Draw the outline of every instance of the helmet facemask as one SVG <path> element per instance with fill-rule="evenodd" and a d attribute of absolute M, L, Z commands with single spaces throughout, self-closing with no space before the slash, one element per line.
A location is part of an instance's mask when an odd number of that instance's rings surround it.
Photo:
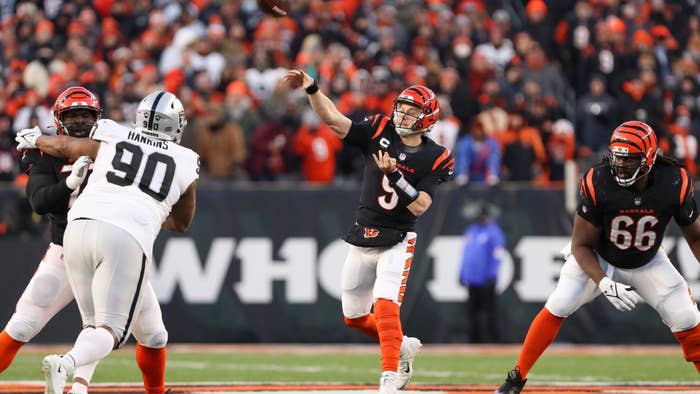
<path fill-rule="evenodd" d="M 623 187 L 628 187 L 634 184 L 636 181 L 649 173 L 650 167 L 646 163 L 646 157 L 640 153 L 627 153 L 619 151 L 617 153 L 614 146 L 610 151 L 610 167 L 617 184 Z"/>
<path fill-rule="evenodd" d="M 392 113 L 392 118 L 396 131 L 399 136 L 406 136 L 425 131 L 429 131 L 420 128 L 424 114 L 421 107 L 407 101 L 397 100 L 394 105 Z"/>
<path fill-rule="evenodd" d="M 82 138 L 88 137 L 94 125 L 100 116 L 100 112 L 87 108 L 70 108 L 59 113 L 58 118 L 58 123 L 65 134 L 73 137 Z"/>

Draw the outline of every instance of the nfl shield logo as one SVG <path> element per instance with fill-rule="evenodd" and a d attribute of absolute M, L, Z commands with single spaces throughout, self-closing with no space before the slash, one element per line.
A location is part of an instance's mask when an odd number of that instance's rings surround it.
<path fill-rule="evenodd" d="M 404 161 L 406 158 L 406 154 L 404 153 L 400 153 L 399 155 L 399 159 L 400 161 Z"/>

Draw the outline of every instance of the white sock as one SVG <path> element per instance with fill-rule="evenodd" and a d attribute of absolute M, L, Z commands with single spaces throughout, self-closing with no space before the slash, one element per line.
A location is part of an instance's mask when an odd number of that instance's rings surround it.
<path fill-rule="evenodd" d="M 79 335 L 72 349 L 64 355 L 73 359 L 75 363 L 76 368 L 96 362 L 107 356 L 111 352 L 114 345 L 114 338 L 110 332 L 102 327 L 84 329 Z"/>
<path fill-rule="evenodd" d="M 83 384 L 77 382 L 73 382 L 70 392 L 70 393 L 75 394 L 87 394 L 88 392 L 88 386 L 83 385 Z"/>
<path fill-rule="evenodd" d="M 74 381 L 71 388 L 70 392 L 74 394 L 88 394 L 88 386 L 82 383 L 75 381 L 75 379 L 80 378 L 89 384 L 99 361 L 94 362 L 77 368 L 74 374 Z"/>

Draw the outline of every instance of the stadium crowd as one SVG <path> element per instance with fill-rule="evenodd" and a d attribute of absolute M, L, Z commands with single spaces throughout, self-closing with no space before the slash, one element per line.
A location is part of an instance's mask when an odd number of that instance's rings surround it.
<path fill-rule="evenodd" d="M 288 68 L 303 67 L 335 101 L 340 111 L 357 120 L 375 112 L 390 115 L 395 95 L 409 84 L 425 84 L 439 95 L 442 117 L 429 135 L 455 152 L 457 183 L 524 181 L 546 184 L 563 180 L 564 163 L 572 158 L 588 164 L 599 159 L 616 124 L 633 118 L 649 123 L 659 134 L 664 153 L 678 157 L 696 177 L 697 142 L 700 131 L 700 7 L 696 1 L 632 0 L 451 0 L 395 0 L 291 1 L 291 16 L 278 19 L 262 15 L 254 0 L 81 0 L 2 1 L 0 38 L 0 180 L 14 182 L 20 174 L 13 138 L 17 131 L 38 124 L 47 135 L 55 131 L 51 107 L 56 96 L 67 86 L 82 85 L 99 95 L 104 117 L 131 124 L 138 101 L 159 87 L 175 93 L 183 100 L 189 121 L 183 144 L 201 154 L 205 182 L 255 181 L 284 179 L 326 183 L 360 178 L 362 162 L 358 152 L 342 145 L 311 111 L 301 91 L 291 91 L 280 82 Z"/>

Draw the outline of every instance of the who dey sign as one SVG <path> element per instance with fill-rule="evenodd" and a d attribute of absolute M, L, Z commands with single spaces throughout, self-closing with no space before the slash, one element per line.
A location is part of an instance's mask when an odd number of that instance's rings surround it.
<path fill-rule="evenodd" d="M 184 301 L 190 304 L 215 304 L 225 286 L 231 286 L 243 304 L 265 304 L 273 302 L 273 281 L 285 282 L 285 302 L 292 304 L 311 304 L 317 302 L 319 289 L 335 299 L 340 299 L 340 273 L 347 251 L 347 243 L 338 239 L 319 250 L 316 238 L 289 238 L 282 242 L 277 250 L 273 250 L 273 241 L 267 238 L 248 238 L 236 239 L 227 237 L 213 239 L 206 256 L 200 256 L 191 238 L 171 238 L 167 241 L 157 267 L 153 268 L 150 277 L 160 302 L 166 304 L 170 302 L 178 285 Z M 544 302 L 554 288 L 562 263 L 560 251 L 568 241 L 569 237 L 541 236 L 527 236 L 520 239 L 512 250 L 506 254 L 497 286 L 500 293 L 511 285 L 522 302 Z M 432 259 L 432 273 L 425 286 L 436 302 L 463 302 L 468 294 L 458 281 L 458 274 L 463 242 L 461 236 L 437 236 L 427 248 L 427 257 L 415 259 L 414 266 L 428 263 L 427 259 Z M 664 248 L 677 262 L 690 285 L 694 296 L 700 294 L 700 267 L 686 243 L 679 238 L 665 238 Z M 240 280 L 235 283 L 224 283 L 233 263 L 240 264 Z M 517 258 L 520 265 L 520 278 L 514 279 L 514 262 Z"/>

